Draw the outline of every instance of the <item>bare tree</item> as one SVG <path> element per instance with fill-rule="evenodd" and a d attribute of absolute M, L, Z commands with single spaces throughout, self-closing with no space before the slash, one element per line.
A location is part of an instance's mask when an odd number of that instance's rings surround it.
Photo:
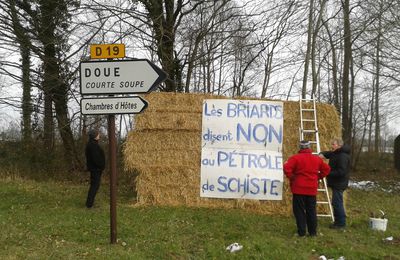
<path fill-rule="evenodd" d="M 320 0 L 320 6 L 317 19 L 312 33 L 311 53 L 311 57 L 312 79 L 313 79 L 312 83 L 312 87 L 311 96 L 315 98 L 317 88 L 318 80 L 318 75 L 316 65 L 316 52 L 317 46 L 316 46 L 318 34 L 321 27 L 322 27 L 321 24 L 323 19 L 323 15 L 325 10 L 326 0 L 322 0 L 321 2 Z"/>
<path fill-rule="evenodd" d="M 8 1 L 1 1 L 0 4 L 4 12 L 1 18 L 5 28 L 2 34 L 11 41 L 15 40 L 17 42 L 21 59 L 21 68 L 22 74 L 20 79 L 22 82 L 22 99 L 21 103 L 22 113 L 22 134 L 23 142 L 28 149 L 32 140 L 32 128 L 31 124 L 32 108 L 32 104 L 31 95 L 32 85 L 30 77 L 31 57 L 31 40 L 27 32 L 24 28 L 16 7 L 15 0 L 10 0 Z"/>
<path fill-rule="evenodd" d="M 22 86 L 23 90 L 22 97 L 22 135 L 24 143 L 29 147 L 31 145 L 32 137 L 32 128 L 31 124 L 32 108 L 32 102 L 31 97 L 32 85 L 30 77 L 31 57 L 31 52 L 30 48 L 31 44 L 31 40 L 26 31 L 23 27 L 17 12 L 14 0 L 11 0 L 9 4 L 9 8 L 11 15 L 13 28 L 16 39 L 18 43 L 21 57 L 22 66 Z"/>
<path fill-rule="evenodd" d="M 343 0 L 342 3 L 343 10 L 344 38 L 344 52 L 343 69 L 342 92 L 342 118 L 343 138 L 345 142 L 351 145 L 351 119 L 349 115 L 350 113 L 349 109 L 350 103 L 349 105 L 350 81 L 350 64 L 352 57 L 351 31 L 350 22 L 350 4 L 349 0 Z"/>
<path fill-rule="evenodd" d="M 339 95 L 339 83 L 338 74 L 337 47 L 334 40 L 329 28 L 328 21 L 324 21 L 323 24 L 326 30 L 327 36 L 328 34 L 329 43 L 331 54 L 332 61 L 331 62 L 331 68 L 333 87 L 333 103 L 337 111 L 340 113 L 341 109 L 340 110 Z"/>
<path fill-rule="evenodd" d="M 314 20 L 313 22 L 314 4 L 314 0 L 310 0 L 309 3 L 308 27 L 307 34 L 307 46 L 305 58 L 304 68 L 303 81 L 301 95 L 304 100 L 306 98 L 307 88 L 307 82 L 308 76 L 309 64 L 311 52 L 312 35 Z"/>
<path fill-rule="evenodd" d="M 48 150 L 52 149 L 53 141 L 53 103 L 56 116 L 58 129 L 64 145 L 66 160 L 70 167 L 74 169 L 80 167 L 80 161 L 75 146 L 68 113 L 68 100 L 67 95 L 68 89 L 68 85 L 64 76 L 64 70 L 61 58 L 67 50 L 66 40 L 68 35 L 65 30 L 68 28 L 68 19 L 70 19 L 69 8 L 76 6 L 76 2 L 71 1 L 67 2 L 63 0 L 54 1 L 46 0 L 35 2 L 20 1 L 15 4 L 29 16 L 30 28 L 40 44 L 33 49 L 42 61 L 43 76 L 42 87 L 44 95 L 45 108 L 44 119 L 44 132 L 45 146 Z"/>
<path fill-rule="evenodd" d="M 195 3 L 191 5 L 190 1 L 179 0 L 175 2 L 174 0 L 165 0 L 161 1 L 151 0 L 139 0 L 145 7 L 148 13 L 148 18 L 150 19 L 155 41 L 156 41 L 157 54 L 160 59 L 162 67 L 169 75 L 166 84 L 165 91 L 177 91 L 177 85 L 182 84 L 177 73 L 180 69 L 176 67 L 177 61 L 175 56 L 174 58 L 175 42 L 175 35 L 177 28 L 181 23 L 182 17 L 196 9 L 200 5 L 201 1 Z M 188 6 L 187 10 L 183 9 Z"/>

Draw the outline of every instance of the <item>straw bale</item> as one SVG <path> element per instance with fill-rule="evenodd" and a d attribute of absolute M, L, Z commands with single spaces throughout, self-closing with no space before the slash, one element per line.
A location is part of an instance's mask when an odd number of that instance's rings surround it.
<path fill-rule="evenodd" d="M 269 201 L 247 200 L 225 199 L 203 198 L 199 197 L 200 183 L 200 177 L 198 168 L 183 167 L 155 166 L 149 167 L 141 167 L 137 169 L 141 173 L 136 180 L 138 199 L 138 205 L 168 205 L 172 206 L 181 205 L 185 205 L 191 207 L 229 208 L 236 208 L 245 209 L 250 211 L 268 214 L 277 214 L 286 215 L 290 210 L 290 205 L 291 197 L 290 192 L 285 191 L 283 201 Z"/>
<path fill-rule="evenodd" d="M 174 151 L 180 149 L 190 150 L 194 150 L 198 151 L 201 144 L 201 133 L 198 131 L 143 131 L 139 132 L 135 130 L 129 133 L 128 137 L 130 145 L 128 145 L 125 149 L 127 153 L 137 152 L 156 151 L 165 150 L 170 151 Z"/>
<path fill-rule="evenodd" d="M 286 180 L 284 184 L 283 201 L 267 201 L 205 198 L 200 197 L 201 138 L 202 108 L 204 99 L 222 99 L 227 97 L 206 94 L 152 93 L 144 96 L 150 105 L 143 114 L 139 114 L 136 118 L 135 130 L 129 133 L 123 149 L 124 154 L 125 168 L 129 171 L 135 171 L 139 173 L 135 180 L 135 184 L 138 196 L 138 205 L 169 205 L 173 206 L 184 205 L 191 207 L 229 208 L 238 208 L 262 214 L 291 214 L 291 195 Z M 299 102 L 284 101 L 284 113 L 283 154 L 284 160 L 298 151 L 300 119 Z M 337 112 L 333 106 L 325 104 L 317 104 L 317 113 L 321 150 L 329 149 L 330 140 L 337 136 L 341 136 L 340 122 Z M 304 127 L 313 127 L 311 124 Z M 255 99 L 253 98 L 239 98 L 243 99 Z"/>
<path fill-rule="evenodd" d="M 176 165 L 185 166 L 191 166 L 195 165 L 200 167 L 201 155 L 201 151 L 197 150 L 174 150 L 172 153 L 171 150 L 146 151 L 138 152 L 134 152 L 130 154 L 130 158 L 131 157 L 136 159 L 130 163 L 130 167 L 140 167 L 141 165 L 162 166 L 172 166 Z"/>
<path fill-rule="evenodd" d="M 186 93 L 186 94 L 170 92 L 153 92 L 144 96 L 144 98 L 148 101 L 149 105 L 145 112 L 170 112 L 193 113 L 202 113 L 202 104 L 204 99 L 225 99 L 228 97 L 220 96 L 216 96 L 209 94 Z"/>
<path fill-rule="evenodd" d="M 201 130 L 201 126 L 202 120 L 201 121 L 202 114 L 201 112 L 193 113 L 186 113 L 174 111 L 167 111 L 169 112 L 161 111 L 146 111 L 146 116 L 144 117 L 138 116 L 136 119 L 136 131 L 151 130 L 197 130 L 197 131 Z"/>

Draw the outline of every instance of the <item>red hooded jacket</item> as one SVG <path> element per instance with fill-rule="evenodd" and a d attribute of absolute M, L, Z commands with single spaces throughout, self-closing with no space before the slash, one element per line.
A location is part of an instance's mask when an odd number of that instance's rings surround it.
<path fill-rule="evenodd" d="M 329 165 L 324 162 L 319 156 L 313 155 L 311 149 L 301 149 L 299 153 L 292 156 L 284 163 L 283 167 L 284 173 L 290 181 L 291 190 L 293 194 L 305 195 L 309 195 L 313 196 L 317 195 L 318 183 L 318 179 L 321 179 L 328 175 L 330 171 Z"/>

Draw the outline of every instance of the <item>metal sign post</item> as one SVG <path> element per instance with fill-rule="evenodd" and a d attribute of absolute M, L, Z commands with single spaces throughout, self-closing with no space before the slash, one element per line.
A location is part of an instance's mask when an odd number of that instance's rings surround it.
<path fill-rule="evenodd" d="M 116 115 L 112 114 L 108 116 L 108 131 L 109 145 L 110 167 L 110 234 L 111 244 L 115 244 L 117 241 L 117 212 L 116 207 L 117 201 L 116 203 L 117 191 L 117 172 L 116 155 L 117 157 L 116 148 L 115 125 L 115 116 Z"/>
<path fill-rule="evenodd" d="M 166 79 L 167 74 L 155 65 L 146 59 L 122 60 L 113 60 L 113 58 L 125 58 L 125 46 L 122 44 L 101 44 L 91 46 L 91 59 L 108 59 L 104 60 L 85 61 L 80 63 L 80 91 L 82 96 L 89 95 L 96 95 L 97 97 L 93 98 L 82 98 L 80 103 L 81 109 L 81 113 L 85 115 L 108 115 L 109 161 L 110 159 L 110 236 L 111 244 L 117 243 L 117 151 L 115 129 L 115 114 L 137 114 L 142 112 L 147 106 L 147 101 L 138 96 L 115 96 L 113 95 L 128 94 L 147 93 L 156 89 L 158 85 Z M 104 97 L 98 97 L 100 94 Z"/>

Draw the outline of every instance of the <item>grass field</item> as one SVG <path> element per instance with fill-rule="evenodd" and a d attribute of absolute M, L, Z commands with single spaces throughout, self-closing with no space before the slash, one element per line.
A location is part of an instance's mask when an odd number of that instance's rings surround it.
<path fill-rule="evenodd" d="M 87 184 L 57 181 L 37 181 L 1 176 L 0 181 L 0 259 L 317 259 L 321 255 L 336 259 L 343 255 L 347 259 L 400 259 L 400 194 L 375 191 L 350 190 L 348 196 L 348 228 L 344 231 L 328 230 L 329 221 L 325 218 L 319 221 L 319 235 L 315 238 L 308 237 L 300 238 L 295 236 L 295 223 L 293 217 L 267 216 L 246 213 L 239 210 L 221 210 L 155 207 L 133 207 L 133 194 L 121 188 L 118 201 L 118 244 L 110 245 L 109 210 L 109 189 L 106 183 L 102 184 L 96 200 L 95 208 L 88 210 L 83 206 L 87 190 Z M 372 231 L 368 227 L 368 220 L 370 212 L 380 210 L 386 211 L 389 220 L 387 232 Z M 235 253 L 229 253 L 224 249 L 234 241 L 243 245 L 243 249 Z M 388 242 L 383 240 L 392 235 L 394 241 Z"/>

